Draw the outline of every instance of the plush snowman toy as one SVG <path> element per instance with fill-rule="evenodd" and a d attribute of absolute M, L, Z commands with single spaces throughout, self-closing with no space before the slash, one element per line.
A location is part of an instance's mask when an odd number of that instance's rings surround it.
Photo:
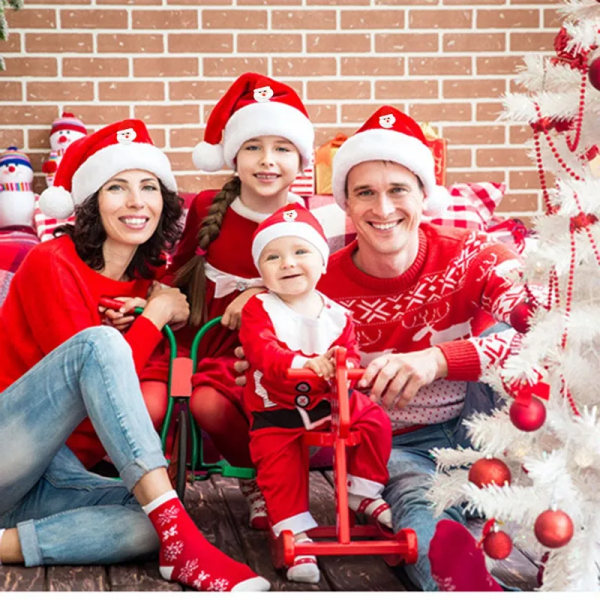
<path fill-rule="evenodd" d="M 72 113 L 67 112 L 63 112 L 61 117 L 57 119 L 53 122 L 49 139 L 51 150 L 49 158 L 42 164 L 42 170 L 45 174 L 47 187 L 51 187 L 53 182 L 55 173 L 62 156 L 70 144 L 77 139 L 87 135 L 87 130 L 83 122 Z"/>
<path fill-rule="evenodd" d="M 16 147 L 12 146 L 0 155 L 0 227 L 18 226 L 33 227 L 34 194 L 32 187 L 34 173 L 27 155 L 18 151 Z"/>

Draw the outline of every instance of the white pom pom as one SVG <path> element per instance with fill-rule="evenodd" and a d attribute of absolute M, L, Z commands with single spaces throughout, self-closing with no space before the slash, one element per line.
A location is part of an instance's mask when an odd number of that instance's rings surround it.
<path fill-rule="evenodd" d="M 63 187 L 50 187 L 43 191 L 39 199 L 39 206 L 41 211 L 48 216 L 59 219 L 63 219 L 68 217 L 74 212 L 74 204 L 70 193 L 66 191 Z"/>
<path fill-rule="evenodd" d="M 445 187 L 436 185 L 433 189 L 427 196 L 425 200 L 424 213 L 427 216 L 431 218 L 438 216 L 448 207 L 451 202 L 451 197 L 448 191 Z"/>
<path fill-rule="evenodd" d="M 220 170 L 225 164 L 222 145 L 218 144 L 216 146 L 203 141 L 195 146 L 192 155 L 193 162 L 196 167 L 204 171 L 212 172 Z"/>

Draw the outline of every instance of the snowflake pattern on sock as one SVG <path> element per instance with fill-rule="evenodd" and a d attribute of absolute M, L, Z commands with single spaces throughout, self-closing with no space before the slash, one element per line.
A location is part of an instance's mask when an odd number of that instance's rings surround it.
<path fill-rule="evenodd" d="M 207 591 L 227 591 L 229 583 L 228 579 L 223 578 L 219 578 L 212 581 L 207 588 Z"/>
<path fill-rule="evenodd" d="M 157 517 L 158 523 L 161 527 L 166 525 L 172 521 L 172 520 L 176 519 L 180 512 L 178 507 L 174 506 L 171 506 L 164 509 Z"/>
<path fill-rule="evenodd" d="M 174 561 L 181 553 L 183 550 L 184 545 L 182 541 L 174 541 L 166 546 L 164 550 L 164 555 L 166 560 L 170 562 Z"/>
<path fill-rule="evenodd" d="M 194 572 L 196 571 L 199 565 L 198 559 L 193 559 L 191 560 L 187 560 L 183 567 L 181 569 L 179 576 L 179 580 L 183 583 L 187 584 L 192 580 Z"/>
<path fill-rule="evenodd" d="M 162 536 L 162 541 L 165 541 L 174 536 L 178 533 L 177 525 L 176 524 L 171 527 L 163 531 Z"/>

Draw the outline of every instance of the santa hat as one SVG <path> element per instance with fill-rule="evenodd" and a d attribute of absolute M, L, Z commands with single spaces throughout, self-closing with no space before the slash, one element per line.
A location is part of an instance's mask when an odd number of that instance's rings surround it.
<path fill-rule="evenodd" d="M 192 157 L 195 166 L 201 170 L 213 172 L 222 169 L 225 165 L 234 169 L 234 159 L 243 143 L 248 139 L 265 135 L 275 135 L 284 137 L 294 144 L 300 154 L 303 169 L 311 164 L 314 139 L 314 131 L 305 108 L 297 93 L 288 86 L 258 73 L 245 73 L 235 81 L 213 109 L 208 120 L 203 141 L 195 146 Z"/>
<path fill-rule="evenodd" d="M 391 106 L 383 106 L 374 113 L 357 132 L 345 141 L 334 156 L 332 171 L 332 190 L 336 202 L 345 209 L 347 199 L 346 186 L 348 173 L 356 165 L 366 161 L 383 160 L 398 163 L 413 172 L 423 184 L 425 196 L 424 214 L 433 215 L 439 213 L 449 200 L 449 194 L 445 188 L 436 184 L 433 155 L 427 145 L 425 137 L 419 125 L 410 117 Z"/>
<path fill-rule="evenodd" d="M 87 130 L 83 122 L 72 113 L 67 112 L 63 112 L 62 116 L 53 121 L 50 135 L 51 135 L 60 130 L 71 130 L 79 132 L 87 136 Z"/>
<path fill-rule="evenodd" d="M 167 156 L 154 145 L 144 123 L 140 120 L 128 119 L 110 125 L 75 141 L 68 147 L 59 164 L 52 186 L 48 188 L 40 195 L 40 208 L 46 215 L 57 218 L 66 218 L 72 214 L 74 208 L 100 189 L 105 182 L 115 175 L 125 170 L 138 169 L 152 172 L 169 190 L 176 191 L 176 182 Z"/>
<path fill-rule="evenodd" d="M 0 167 L 10 164 L 17 165 L 22 165 L 32 169 L 32 166 L 29 159 L 27 155 L 21 152 L 19 152 L 16 146 L 10 146 L 5 151 L 0 154 Z"/>
<path fill-rule="evenodd" d="M 278 210 L 261 222 L 254 234 L 252 244 L 252 258 L 258 270 L 258 262 L 261 254 L 267 244 L 275 239 L 288 236 L 298 237 L 310 243 L 317 248 L 323 259 L 323 264 L 327 265 L 329 254 L 329 249 L 323 229 L 315 217 L 305 208 L 301 205 L 296 203 L 290 203 Z"/>

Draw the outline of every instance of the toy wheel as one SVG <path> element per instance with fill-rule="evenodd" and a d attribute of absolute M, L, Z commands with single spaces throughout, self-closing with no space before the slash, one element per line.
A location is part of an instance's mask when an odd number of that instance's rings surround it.
<path fill-rule="evenodd" d="M 290 530 L 286 530 L 281 533 L 281 544 L 283 552 L 283 561 L 285 566 L 292 566 L 294 562 L 295 554 L 295 544 L 294 535 Z"/>

